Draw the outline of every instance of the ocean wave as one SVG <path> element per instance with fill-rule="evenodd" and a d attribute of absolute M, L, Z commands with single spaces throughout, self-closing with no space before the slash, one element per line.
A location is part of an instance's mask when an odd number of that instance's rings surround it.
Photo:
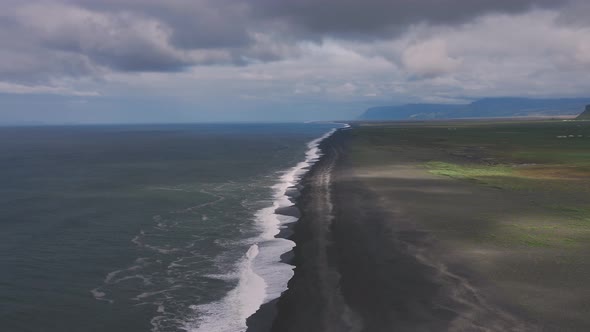
<path fill-rule="evenodd" d="M 277 236 L 287 224 L 297 221 L 296 217 L 279 213 L 291 210 L 299 181 L 321 155 L 320 142 L 334 132 L 325 135 L 308 143 L 305 159 L 287 170 L 260 178 L 211 184 L 187 185 L 183 187 L 158 187 L 157 190 L 172 190 L 199 193 L 199 202 L 153 216 L 151 224 L 142 225 L 142 229 L 131 240 L 143 258 L 139 258 L 125 268 L 108 273 L 100 286 L 90 291 L 96 300 L 133 305 L 153 305 L 152 331 L 175 331 L 182 329 L 189 331 L 230 332 L 245 331 L 247 318 L 256 312 L 262 304 L 277 298 L 287 289 L 287 285 L 293 274 L 293 266 L 281 261 L 281 256 L 293 249 L 294 242 Z M 224 210 L 229 204 L 236 204 L 241 210 Z M 271 202 L 264 201 L 268 194 L 268 188 L 272 190 Z M 236 221 L 217 223 L 218 218 Z M 208 291 L 222 286 L 220 293 Z M 194 223 L 198 225 L 199 233 L 194 233 Z M 272 180 L 277 181 L 269 187 L 264 187 Z M 225 232 L 234 232 L 224 239 Z"/>
<path fill-rule="evenodd" d="M 295 244 L 292 240 L 276 237 L 287 224 L 297 221 L 296 217 L 278 214 L 277 209 L 293 206 L 293 202 L 289 194 L 289 190 L 297 185 L 305 174 L 316 161 L 321 157 L 322 153 L 319 146 L 322 141 L 333 134 L 337 129 L 333 129 L 320 137 L 313 140 L 307 144 L 308 149 L 304 160 L 281 174 L 277 183 L 272 186 L 273 192 L 273 201 L 271 205 L 261 209 L 255 213 L 255 218 L 261 233 L 258 237 L 252 240 L 255 244 L 251 246 L 238 268 L 239 274 L 238 285 L 219 301 L 192 307 L 194 314 L 184 325 L 184 329 L 191 332 L 232 332 L 245 331 L 247 327 L 246 322 L 248 318 L 258 310 L 260 306 L 277 298 L 287 289 L 288 282 L 293 276 L 293 266 L 283 262 L 280 257 L 293 250 Z"/>
<path fill-rule="evenodd" d="M 259 254 L 259 249 L 258 245 L 254 244 L 248 250 L 244 258 L 239 265 L 239 280 L 238 285 L 225 296 L 221 301 L 197 306 L 190 306 L 197 313 L 192 320 L 185 323 L 183 327 L 186 331 L 197 332 L 231 332 L 242 331 L 247 328 L 246 323 L 247 318 L 255 313 L 264 298 L 265 288 L 265 280 L 253 271 L 253 261 Z"/>

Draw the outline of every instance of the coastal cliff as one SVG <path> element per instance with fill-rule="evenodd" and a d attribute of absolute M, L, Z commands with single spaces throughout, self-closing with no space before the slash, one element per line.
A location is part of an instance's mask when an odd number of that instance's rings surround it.
<path fill-rule="evenodd" d="M 575 118 L 578 120 L 590 120 L 590 105 L 587 105 L 585 108 L 584 112 L 583 112 Z"/>

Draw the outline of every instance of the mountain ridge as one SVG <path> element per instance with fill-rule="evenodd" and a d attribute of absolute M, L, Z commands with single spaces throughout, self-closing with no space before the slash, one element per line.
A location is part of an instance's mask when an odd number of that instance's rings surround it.
<path fill-rule="evenodd" d="M 396 106 L 387 106 L 371 107 L 359 116 L 359 120 L 417 120 L 463 118 L 471 118 L 533 116 L 577 115 L 590 102 L 590 98 L 574 98 L 538 99 L 515 97 L 499 97 L 497 98 L 482 98 L 467 104 L 430 104 L 426 103 L 408 104 Z"/>

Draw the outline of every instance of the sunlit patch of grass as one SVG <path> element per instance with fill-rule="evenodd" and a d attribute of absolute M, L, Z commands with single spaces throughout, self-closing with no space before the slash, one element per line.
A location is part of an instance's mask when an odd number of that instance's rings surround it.
<path fill-rule="evenodd" d="M 540 225 L 532 225 L 529 223 L 520 223 L 512 224 L 510 229 L 506 230 L 510 233 L 508 236 L 514 242 L 531 247 L 540 247 L 559 246 L 566 238 L 563 233 L 563 226 L 556 223 L 548 224 L 544 224 L 543 221 L 539 220 Z"/>
<path fill-rule="evenodd" d="M 488 186 L 497 188 L 515 190 L 528 190 L 538 184 L 536 180 L 528 178 L 517 172 L 514 167 L 503 165 L 492 165 L 470 164 L 462 165 L 437 161 L 433 161 L 425 164 L 430 173 L 435 175 L 448 177 L 456 179 L 469 180 Z"/>
<path fill-rule="evenodd" d="M 426 163 L 426 166 L 432 174 L 451 177 L 453 178 L 474 179 L 485 177 L 501 176 L 505 177 L 514 175 L 514 169 L 506 166 L 493 166 L 471 165 L 461 165 L 444 162 L 435 161 Z"/>
<path fill-rule="evenodd" d="M 378 166 L 386 168 L 392 165 L 420 164 L 431 174 L 488 187 L 500 189 L 520 202 L 521 208 L 507 207 L 507 211 L 498 210 L 490 215 L 474 216 L 472 222 L 475 226 L 484 224 L 490 227 L 473 227 L 469 224 L 438 225 L 444 233 L 462 240 L 473 241 L 473 245 L 488 244 L 511 249 L 524 247 L 541 250 L 564 249 L 578 250 L 590 246 L 590 204 L 585 208 L 590 192 L 590 124 L 555 122 L 523 123 L 435 123 L 394 123 L 355 129 L 352 147 L 355 163 L 365 166 Z M 576 139 L 560 139 L 556 136 L 576 134 Z"/>
<path fill-rule="evenodd" d="M 581 231 L 567 222 L 566 218 L 558 220 L 553 220 L 549 225 L 547 220 L 536 220 L 540 225 L 535 225 L 533 220 L 519 220 L 515 223 L 499 225 L 497 229 L 488 238 L 488 240 L 501 246 L 511 247 L 515 246 L 537 247 L 541 248 L 552 247 L 570 247 L 585 243 L 590 236 L 590 229 Z"/>
<path fill-rule="evenodd" d="M 590 209 L 578 207 L 557 205 L 547 206 L 547 214 L 534 216 L 522 217 L 517 217 L 500 223 L 496 229 L 488 235 L 487 240 L 498 245 L 511 247 L 515 245 L 544 248 L 547 247 L 578 247 L 582 245 L 586 245 L 590 239 Z"/>
<path fill-rule="evenodd" d="M 588 242 L 590 238 L 590 208 L 582 207 L 558 205 L 545 206 L 547 214 L 534 217 L 517 218 L 500 222 L 494 230 L 484 236 L 483 240 L 505 247 L 520 246 L 544 248 L 549 247 L 576 247 Z M 538 172 L 523 172 L 521 167 L 516 167 L 497 165 L 490 166 L 475 164 L 466 164 L 462 165 L 444 162 L 430 162 L 425 165 L 432 174 L 458 179 L 473 180 L 484 185 L 513 190 L 580 190 L 578 185 L 572 186 L 571 179 L 563 180 L 555 176 L 551 177 L 558 180 L 548 180 L 547 174 L 541 173 L 541 178 Z M 547 173 L 552 175 L 555 168 L 551 168 Z"/>
<path fill-rule="evenodd" d="M 551 205 L 549 208 L 558 213 L 568 217 L 573 221 L 570 225 L 578 227 L 586 228 L 590 229 L 590 208 L 584 208 L 568 206 L 560 205 Z"/>
<path fill-rule="evenodd" d="M 586 169 L 574 166 L 548 165 L 500 165 L 464 164 L 458 164 L 436 161 L 432 161 L 424 164 L 431 174 L 459 179 L 470 180 L 486 185 L 503 189 L 518 190 L 531 190 L 535 189 L 565 191 L 586 191 L 590 190 L 590 174 Z M 575 185 L 571 181 L 576 181 Z"/>

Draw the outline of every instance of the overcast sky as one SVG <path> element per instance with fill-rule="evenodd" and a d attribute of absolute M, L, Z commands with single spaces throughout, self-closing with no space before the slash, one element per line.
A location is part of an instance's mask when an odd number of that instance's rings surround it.
<path fill-rule="evenodd" d="M 42 122 L 51 123 L 229 121 L 261 121 L 340 119 L 354 117 L 369 106 L 415 102 L 437 102 L 456 103 L 487 96 L 590 97 L 590 1 L 522 0 L 112 0 L 0 0 L 0 123 Z"/>

